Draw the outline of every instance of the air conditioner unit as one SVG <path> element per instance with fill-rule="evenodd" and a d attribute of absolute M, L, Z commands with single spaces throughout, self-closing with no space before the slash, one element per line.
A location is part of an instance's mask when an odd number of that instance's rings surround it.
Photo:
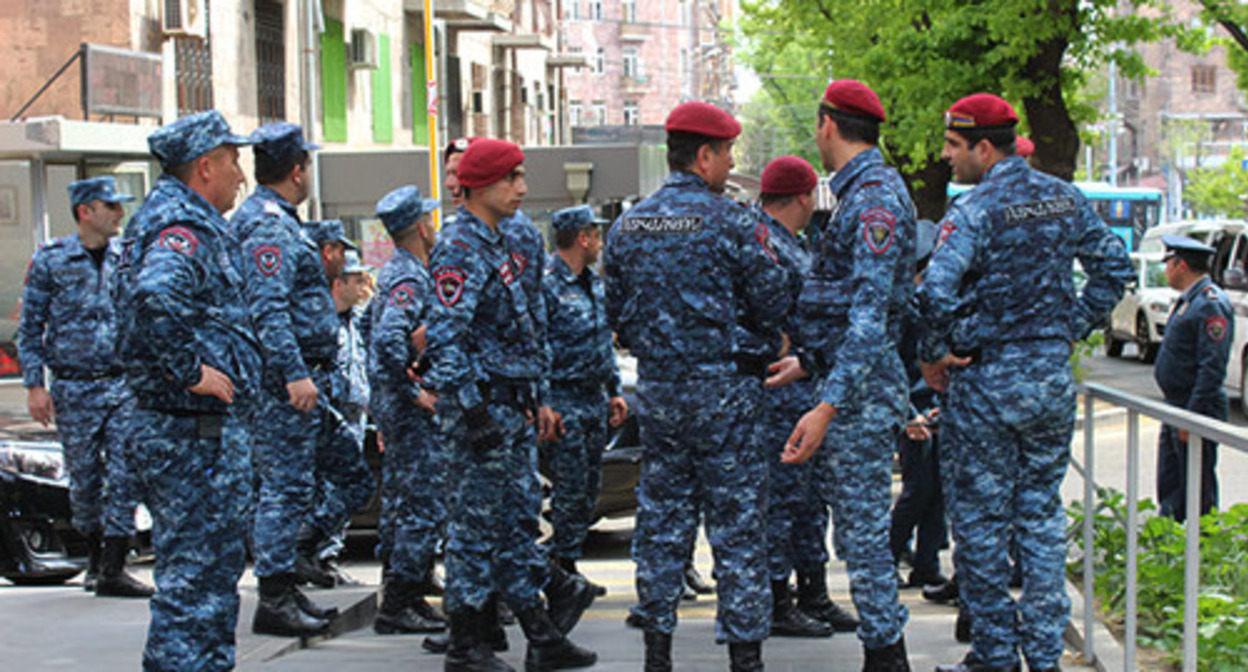
<path fill-rule="evenodd" d="M 207 37 L 207 17 L 204 11 L 204 0 L 162 0 L 162 28 L 165 35 Z"/>
<path fill-rule="evenodd" d="M 353 69 L 376 69 L 378 65 L 378 59 L 375 35 L 367 29 L 352 29 L 349 50 L 349 67 Z"/>

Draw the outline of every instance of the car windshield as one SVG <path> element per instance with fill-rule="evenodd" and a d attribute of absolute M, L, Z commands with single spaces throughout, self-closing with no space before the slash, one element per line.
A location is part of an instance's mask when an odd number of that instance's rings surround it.
<path fill-rule="evenodd" d="M 1165 262 L 1158 260 L 1151 260 L 1146 262 L 1144 277 L 1144 288 L 1163 288 L 1168 287 L 1168 282 L 1165 273 Z"/>

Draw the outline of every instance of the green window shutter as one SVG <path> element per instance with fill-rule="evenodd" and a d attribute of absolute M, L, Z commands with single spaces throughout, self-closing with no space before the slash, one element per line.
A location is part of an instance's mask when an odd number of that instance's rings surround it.
<path fill-rule="evenodd" d="M 413 137 L 413 144 L 421 146 L 428 146 L 428 116 L 427 112 L 428 98 L 426 71 L 425 46 L 419 43 L 413 43 L 411 47 L 412 101 L 413 117 L 412 121 Z"/>
<path fill-rule="evenodd" d="M 320 46 L 321 52 L 322 118 L 324 140 L 334 142 L 347 142 L 347 84 L 346 45 L 343 32 L 343 24 L 339 21 L 326 17 L 326 30 L 321 36 Z"/>
<path fill-rule="evenodd" d="M 378 34 L 378 68 L 372 71 L 373 113 L 373 138 L 376 143 L 393 143 L 393 111 L 390 39 L 387 34 Z"/>

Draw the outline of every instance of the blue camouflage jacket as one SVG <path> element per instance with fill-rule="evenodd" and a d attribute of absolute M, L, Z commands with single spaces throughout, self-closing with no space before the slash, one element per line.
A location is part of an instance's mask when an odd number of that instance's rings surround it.
<path fill-rule="evenodd" d="M 793 340 L 800 330 L 797 302 L 811 267 L 811 255 L 804 236 L 795 235 L 756 205 L 754 214 L 769 225 L 773 247 L 779 261 L 787 275 L 787 291 L 792 305 L 782 330 L 790 336 L 790 352 L 801 351 L 800 343 Z M 816 403 L 816 386 L 810 378 L 804 378 L 786 386 L 767 390 L 766 395 L 768 403 L 780 408 L 805 411 Z"/>
<path fill-rule="evenodd" d="M 433 300 L 433 281 L 427 265 L 410 252 L 399 246 L 379 273 L 377 292 L 371 304 L 371 338 L 369 344 L 369 379 L 371 387 L 388 402 L 401 399 L 409 402 L 419 396 L 419 386 L 407 376 L 408 367 L 417 360 L 417 354 L 410 335 L 428 321 L 430 305 Z"/>
<path fill-rule="evenodd" d="M 991 166 L 978 186 L 952 202 L 941 224 L 940 237 L 918 293 L 925 329 L 919 356 L 925 361 L 936 362 L 952 349 L 962 352 L 1004 343 L 1049 340 L 1070 342 L 1083 339 L 1101 323 L 1121 297 L 1124 284 L 1135 276 L 1122 241 L 1097 216 L 1083 195 L 1071 184 L 1030 168 L 1023 159 L 1014 155 Z M 1081 295 L 1076 295 L 1072 265 L 1077 258 L 1089 279 Z"/>
<path fill-rule="evenodd" d="M 370 396 L 368 373 L 369 354 L 364 325 L 366 320 L 365 311 L 356 305 L 338 314 L 339 325 L 337 366 L 331 380 L 332 385 L 331 398 L 335 405 L 350 405 L 361 407 L 368 405 Z"/>
<path fill-rule="evenodd" d="M 464 409 L 472 408 L 484 402 L 480 386 L 499 383 L 530 387 L 539 405 L 546 402 L 549 366 L 546 347 L 546 311 L 541 286 L 544 262 L 539 234 L 522 212 L 499 223 L 497 232 L 462 206 L 455 221 L 441 231 L 430 261 L 437 301 L 431 301 L 426 353 L 431 363 L 423 384 L 445 396 L 449 395 Z"/>
<path fill-rule="evenodd" d="M 295 205 L 262 184 L 236 211 L 229 224 L 229 234 L 235 244 L 236 264 L 245 277 L 249 311 L 264 351 L 266 381 L 285 399 L 284 384 L 311 376 L 310 363 L 331 363 L 337 359 L 338 320 L 317 244 L 303 231 Z"/>
<path fill-rule="evenodd" d="M 543 280 L 545 303 L 548 313 L 548 343 L 551 364 L 550 379 L 552 383 L 569 382 L 602 384 L 609 395 L 613 397 L 622 395 L 619 372 L 612 341 L 612 336 L 606 317 L 605 294 L 602 279 L 590 268 L 585 268 L 579 276 L 574 274 L 559 253 L 552 253 L 548 259 Z"/>
<path fill-rule="evenodd" d="M 672 381 L 725 375 L 738 371 L 734 358 L 740 353 L 740 329 L 757 333 L 771 333 L 780 327 L 791 304 L 784 288 L 787 276 L 777 261 L 767 227 L 759 225 L 742 206 L 710 190 L 704 180 L 695 174 L 677 171 L 670 174 L 662 187 L 615 221 L 609 231 L 604 260 L 608 320 L 622 343 L 637 359 L 640 378 Z"/>
<path fill-rule="evenodd" d="M 785 275 L 785 289 L 791 306 L 795 306 L 810 265 L 810 252 L 805 248 L 805 243 L 762 209 L 761 205 L 756 204 L 748 209 L 756 224 L 756 230 L 765 232 L 770 241 L 770 248 Z M 742 325 L 738 325 L 739 352 L 771 362 L 779 348 L 781 330 L 791 337 L 796 333 L 797 321 L 795 312 L 790 310 L 783 325 L 766 333 L 747 331 Z"/>
<path fill-rule="evenodd" d="M 234 382 L 237 398 L 246 399 L 258 393 L 261 361 L 260 345 L 252 328 L 244 293 L 243 278 L 234 268 L 226 222 L 211 204 L 176 178 L 167 175 L 160 177 L 127 228 L 127 238 L 116 278 L 121 281 L 113 294 L 132 308 L 119 324 L 124 358 L 140 407 L 171 411 L 222 413 L 228 408 L 222 401 L 186 391 L 201 380 L 201 363 L 218 369 Z"/>
<path fill-rule="evenodd" d="M 1223 385 L 1234 335 L 1234 311 L 1226 293 L 1205 276 L 1186 290 L 1175 305 L 1166 326 L 1163 341 L 1154 364 L 1154 377 L 1167 402 L 1194 412 L 1221 419 L 1227 418 L 1227 400 Z"/>
<path fill-rule="evenodd" d="M 881 404 L 903 416 L 907 409 L 905 369 L 896 350 L 907 303 L 913 295 L 915 209 L 898 171 L 886 166 L 877 147 L 859 153 L 837 172 L 829 184 L 837 200 L 837 211 L 813 236 L 811 271 L 798 300 L 799 336 L 795 339 L 803 354 L 803 364 L 820 382 L 819 399 L 841 410 L 859 411 L 869 404 Z"/>
<path fill-rule="evenodd" d="M 50 368 L 55 376 L 91 375 L 121 369 L 121 362 L 116 353 L 116 323 L 108 282 L 117 265 L 120 247 L 116 241 L 110 242 L 102 265 L 98 268 L 76 233 L 51 241 L 37 250 L 28 269 L 23 293 L 18 345 L 24 387 L 45 387 L 44 366 Z"/>

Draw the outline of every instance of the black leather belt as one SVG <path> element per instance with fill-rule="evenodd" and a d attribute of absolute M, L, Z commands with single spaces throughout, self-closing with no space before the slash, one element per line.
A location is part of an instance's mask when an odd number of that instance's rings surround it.
<path fill-rule="evenodd" d="M 531 410 L 536 408 L 536 400 L 531 385 L 500 382 L 479 383 L 479 389 L 483 399 L 490 403 L 497 403 L 512 406 L 518 408 Z"/>
<path fill-rule="evenodd" d="M 107 380 L 119 377 L 124 374 L 124 369 L 120 368 L 111 368 L 107 370 L 98 372 L 76 371 L 54 372 L 56 379 L 72 381 L 92 381 Z"/>

